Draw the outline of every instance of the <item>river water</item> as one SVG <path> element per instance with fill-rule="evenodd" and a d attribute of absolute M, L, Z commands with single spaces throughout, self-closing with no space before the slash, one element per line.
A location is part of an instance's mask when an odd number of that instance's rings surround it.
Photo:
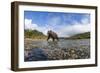
<path fill-rule="evenodd" d="M 25 53 L 24 51 L 25 57 L 25 61 L 38 61 L 53 60 L 57 60 L 72 59 L 85 59 L 90 58 L 90 39 L 78 39 L 72 40 L 74 39 L 70 39 L 64 40 L 66 39 L 61 39 L 58 41 L 54 41 L 56 42 L 51 41 L 41 40 L 27 40 L 26 45 L 25 43 L 26 48 L 25 46 Z M 28 45 L 28 49 L 27 48 Z M 28 44 L 27 43 L 28 41 Z"/>

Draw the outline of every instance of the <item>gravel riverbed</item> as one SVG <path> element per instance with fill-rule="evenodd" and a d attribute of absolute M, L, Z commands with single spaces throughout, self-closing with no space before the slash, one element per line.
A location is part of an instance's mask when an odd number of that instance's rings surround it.
<path fill-rule="evenodd" d="M 67 40 L 68 43 L 60 41 L 59 42 L 55 42 L 49 41 L 51 42 L 43 41 L 38 41 L 38 43 L 36 39 L 35 41 L 32 40 L 25 40 L 25 42 L 24 46 L 25 44 L 24 48 L 25 46 L 24 53 L 24 61 L 40 61 L 55 60 L 60 60 L 75 59 L 86 59 L 90 58 L 90 43 L 89 45 L 90 41 L 88 40 L 82 40 L 78 41 L 74 40 L 69 40 L 69 41 Z"/>

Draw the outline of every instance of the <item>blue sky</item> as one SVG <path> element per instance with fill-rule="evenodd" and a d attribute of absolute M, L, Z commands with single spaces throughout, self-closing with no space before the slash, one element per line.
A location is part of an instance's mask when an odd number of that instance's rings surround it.
<path fill-rule="evenodd" d="M 58 34 L 58 36 L 62 37 L 66 37 L 64 36 L 68 37 L 72 35 L 85 32 L 89 32 L 90 30 L 90 14 L 84 13 L 70 13 L 54 12 L 47 12 L 31 11 L 24 11 L 24 17 L 25 29 L 30 29 L 34 30 L 35 29 L 42 32 L 46 35 L 48 30 L 52 30 Z"/>

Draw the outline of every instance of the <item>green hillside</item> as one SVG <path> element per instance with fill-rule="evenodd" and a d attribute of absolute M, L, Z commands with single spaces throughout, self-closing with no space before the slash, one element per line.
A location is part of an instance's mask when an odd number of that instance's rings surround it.
<path fill-rule="evenodd" d="M 84 32 L 86 33 L 82 33 L 71 36 L 70 39 L 86 39 L 90 38 L 90 32 Z"/>
<path fill-rule="evenodd" d="M 38 31 L 39 30 L 24 30 L 24 34 L 25 38 L 29 38 L 36 39 L 45 39 L 46 37 L 43 33 Z"/>
<path fill-rule="evenodd" d="M 47 39 L 47 36 L 45 35 L 41 32 L 37 30 L 24 30 L 24 34 L 25 38 L 38 39 Z M 90 38 L 90 32 L 84 32 L 86 33 L 82 33 L 74 35 L 66 39 L 86 39 Z M 61 38 L 60 36 L 59 38 Z M 65 36 L 64 38 L 66 38 Z"/>

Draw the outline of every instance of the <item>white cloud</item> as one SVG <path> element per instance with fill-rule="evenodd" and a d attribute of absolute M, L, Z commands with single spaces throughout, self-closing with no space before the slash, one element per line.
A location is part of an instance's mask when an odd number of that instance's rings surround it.
<path fill-rule="evenodd" d="M 60 17 L 56 16 L 57 17 L 52 17 L 49 21 L 50 26 L 51 25 L 56 25 L 59 24 L 60 20 Z M 53 23 L 54 24 L 52 24 L 52 23 Z"/>
<path fill-rule="evenodd" d="M 48 30 L 47 26 L 45 27 L 41 26 L 43 27 L 39 27 L 38 24 L 36 24 L 32 23 L 32 19 L 25 19 L 25 29 L 37 30 L 44 33 L 46 35 Z"/>
<path fill-rule="evenodd" d="M 68 37 L 72 35 L 80 33 L 89 32 L 90 30 L 90 24 L 88 24 L 86 19 L 85 18 L 81 21 L 84 23 L 81 24 L 75 21 L 73 21 L 73 25 L 59 25 L 55 24 L 57 25 L 53 25 L 50 24 L 45 26 L 41 26 L 41 27 L 37 24 L 32 23 L 32 19 L 25 19 L 25 29 L 30 29 L 34 30 L 35 29 L 39 31 L 45 33 L 43 34 L 47 35 L 47 31 L 50 30 L 52 30 L 57 33 L 59 37 Z M 51 23 L 53 24 L 53 22 Z M 65 24 L 65 23 L 64 22 L 64 24 Z"/>
<path fill-rule="evenodd" d="M 62 27 L 58 29 L 60 30 L 57 30 L 58 33 L 60 37 L 64 37 L 64 36 L 68 37 L 73 35 L 76 34 L 80 33 L 89 32 L 90 30 L 90 24 L 85 24 L 87 25 L 81 24 L 77 24 L 73 25 L 67 25 L 69 26 L 65 25 L 67 26 L 62 26 Z"/>
<path fill-rule="evenodd" d="M 72 19 L 72 24 L 68 24 L 68 25 L 65 23 L 62 24 L 58 26 L 57 25 L 52 28 L 55 32 L 58 32 L 56 33 L 60 36 L 58 37 L 67 37 L 71 36 L 75 34 L 87 32 L 90 32 L 91 28 L 90 29 L 91 24 L 89 22 L 89 18 L 88 20 L 89 16 L 83 16 L 85 17 L 81 19 L 81 23 L 77 22 L 79 21 L 73 21 Z M 63 26 L 63 24 L 64 24 L 64 25 Z M 65 24 L 66 24 L 66 25 L 65 26 Z M 57 28 L 59 29 L 56 29 Z"/>
<path fill-rule="evenodd" d="M 33 30 L 39 26 L 36 24 L 34 24 L 32 23 L 32 19 L 25 19 L 25 29 L 32 29 Z"/>
<path fill-rule="evenodd" d="M 81 21 L 82 24 L 88 24 L 90 19 L 89 20 L 89 15 L 84 15 L 83 19 Z"/>

